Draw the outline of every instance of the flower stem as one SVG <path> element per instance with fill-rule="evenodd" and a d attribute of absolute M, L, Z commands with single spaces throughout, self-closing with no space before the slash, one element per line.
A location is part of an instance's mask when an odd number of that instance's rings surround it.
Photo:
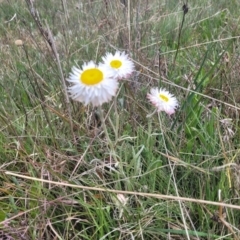
<path fill-rule="evenodd" d="M 118 162 L 114 148 L 114 146 L 109 136 L 105 122 L 104 116 L 103 115 L 103 111 L 100 105 L 99 107 L 99 112 L 102 125 L 103 129 L 104 132 L 107 140 L 107 142 L 109 146 L 111 153 L 110 151 L 110 156 L 114 156 L 113 157 L 115 161 L 115 164 L 118 163 Z M 111 158 L 110 159 L 111 161 Z"/>

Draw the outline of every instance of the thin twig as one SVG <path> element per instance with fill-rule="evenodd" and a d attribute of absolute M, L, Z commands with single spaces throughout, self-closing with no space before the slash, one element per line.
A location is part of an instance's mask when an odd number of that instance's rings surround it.
<path fill-rule="evenodd" d="M 5 174 L 25 179 L 27 179 L 44 183 L 49 183 L 60 186 L 65 186 L 69 187 L 82 189 L 96 191 L 113 193 L 118 194 L 125 194 L 138 196 L 149 197 L 166 200 L 170 200 L 179 201 L 179 200 L 183 201 L 196 203 L 201 204 L 205 204 L 217 206 L 223 206 L 223 207 L 235 209 L 240 210 L 240 205 L 226 204 L 228 203 L 210 201 L 206 200 L 191 198 L 169 195 L 158 194 L 142 192 L 127 191 L 111 189 L 96 187 L 85 186 L 66 183 L 64 182 L 60 182 L 52 181 L 44 179 L 37 178 L 23 175 L 12 172 L 6 171 Z M 4 222 L 0 222 L 2 225 L 3 223 Z"/>
<path fill-rule="evenodd" d="M 36 10 L 33 4 L 33 1 L 31 0 L 25 0 L 28 7 L 29 11 L 32 16 L 32 17 L 34 20 L 41 34 L 44 38 L 52 50 L 52 43 L 49 38 L 48 33 L 44 28 L 42 23 L 40 19 L 38 11 Z"/>
<path fill-rule="evenodd" d="M 71 131 L 74 142 L 76 141 L 75 138 L 73 128 L 72 116 L 71 114 L 70 103 L 66 85 L 65 80 L 61 66 L 61 65 L 55 42 L 52 35 L 51 31 L 47 23 L 46 22 L 47 30 L 44 28 L 42 23 L 40 19 L 38 11 L 36 10 L 33 4 L 33 1 L 29 0 L 25 0 L 31 14 L 35 22 L 36 23 L 41 34 L 47 42 L 51 49 L 57 61 L 58 69 L 59 70 L 63 88 L 64 92 L 65 100 L 67 107 L 68 116 L 70 124 Z"/>
<path fill-rule="evenodd" d="M 50 219 L 48 219 L 47 222 L 47 224 L 58 238 L 59 240 L 63 240 L 63 239 L 58 233 L 52 225 Z"/>
<path fill-rule="evenodd" d="M 128 36 L 129 44 L 128 42 L 129 46 L 129 51 L 131 48 L 131 11 L 130 13 L 131 2 L 132 1 L 128 0 L 128 13 L 127 18 L 128 32 Z"/>
<path fill-rule="evenodd" d="M 74 142 L 76 141 L 73 129 L 73 124 L 71 112 L 70 106 L 70 102 L 67 90 L 67 88 L 65 80 L 62 69 L 60 61 L 58 52 L 57 51 L 55 42 L 52 36 L 52 34 L 49 27 L 47 23 L 46 22 L 48 36 L 51 43 L 52 51 L 53 51 L 57 61 L 58 69 L 59 70 L 62 83 L 65 97 L 67 108 L 68 116 L 70 123 L 70 124 L 72 135 Z"/>

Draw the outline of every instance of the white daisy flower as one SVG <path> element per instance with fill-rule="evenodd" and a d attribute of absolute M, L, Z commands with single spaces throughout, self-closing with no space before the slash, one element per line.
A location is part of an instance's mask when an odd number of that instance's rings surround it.
<path fill-rule="evenodd" d="M 92 61 L 88 63 L 84 63 L 81 69 L 73 67 L 69 77 L 67 80 L 73 85 L 68 88 L 71 99 L 84 103 L 86 105 L 91 103 L 93 106 L 97 106 L 101 105 L 106 102 L 110 101 L 111 99 L 116 93 L 118 86 L 118 82 L 115 78 L 115 72 L 102 64 L 98 66 Z"/>
<path fill-rule="evenodd" d="M 111 68 L 115 70 L 116 74 L 116 78 L 119 79 L 125 78 L 129 76 L 134 70 L 134 66 L 133 62 L 129 59 L 128 55 L 123 52 L 117 51 L 116 52 L 114 55 L 111 53 L 107 53 L 102 59 L 104 64 Z"/>
<path fill-rule="evenodd" d="M 176 112 L 175 111 L 178 105 L 178 102 L 176 98 L 166 90 L 162 88 L 158 89 L 159 88 L 152 88 L 149 94 L 147 94 L 147 97 L 150 101 L 157 109 L 158 112 L 163 111 L 164 111 L 169 115 L 170 115 Z"/>

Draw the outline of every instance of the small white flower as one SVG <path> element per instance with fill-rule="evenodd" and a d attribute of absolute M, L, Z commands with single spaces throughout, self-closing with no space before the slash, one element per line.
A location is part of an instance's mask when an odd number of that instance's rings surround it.
<path fill-rule="evenodd" d="M 118 86 L 118 82 L 115 78 L 115 72 L 101 63 L 98 67 L 92 60 L 88 63 L 84 63 L 81 70 L 73 66 L 69 78 L 66 80 L 73 84 L 68 88 L 71 99 L 84 103 L 86 105 L 91 103 L 94 106 L 102 105 L 102 104 L 111 100 L 111 99 L 116 93 Z"/>
<path fill-rule="evenodd" d="M 120 79 L 125 78 L 131 75 L 134 70 L 134 66 L 133 62 L 129 59 L 128 55 L 123 52 L 117 51 L 116 52 L 114 55 L 111 53 L 107 53 L 102 59 L 104 64 L 109 67 L 115 70 L 117 80 L 118 79 Z"/>
<path fill-rule="evenodd" d="M 150 101 L 156 108 L 158 112 L 163 111 L 164 111 L 169 115 L 170 115 L 176 112 L 175 111 L 178 105 L 178 102 L 176 98 L 166 90 L 161 88 L 160 89 L 156 88 L 152 88 L 149 94 L 147 94 L 147 97 Z"/>

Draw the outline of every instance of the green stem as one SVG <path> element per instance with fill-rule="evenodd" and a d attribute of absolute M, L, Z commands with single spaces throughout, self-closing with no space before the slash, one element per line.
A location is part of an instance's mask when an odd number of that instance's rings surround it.
<path fill-rule="evenodd" d="M 109 146 L 110 150 L 110 156 L 114 156 L 113 157 L 115 161 L 115 163 L 118 163 L 118 158 L 117 160 L 116 154 L 114 148 L 114 146 L 109 136 L 105 122 L 104 116 L 103 115 L 103 111 L 100 105 L 99 108 L 99 112 L 102 125 L 103 129 L 103 130 L 107 139 L 107 142 Z"/>

